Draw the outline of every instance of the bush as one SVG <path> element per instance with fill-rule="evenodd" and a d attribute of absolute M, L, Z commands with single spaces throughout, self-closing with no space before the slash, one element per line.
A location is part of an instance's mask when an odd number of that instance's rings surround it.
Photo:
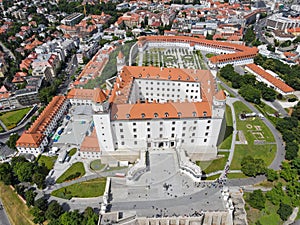
<path fill-rule="evenodd" d="M 261 190 L 255 190 L 255 192 L 254 190 L 252 194 L 251 192 L 249 196 L 248 203 L 249 203 L 251 207 L 261 210 L 265 208 L 265 200 L 266 200 L 264 195 Z"/>
<path fill-rule="evenodd" d="M 76 174 L 72 174 L 67 177 L 66 177 L 65 181 L 71 180 L 77 178 L 81 176 L 81 173 L 79 172 L 74 173 Z"/>
<path fill-rule="evenodd" d="M 293 210 L 292 206 L 282 203 L 280 203 L 280 206 L 277 212 L 277 213 L 283 221 L 286 221 L 289 217 L 292 214 Z"/>

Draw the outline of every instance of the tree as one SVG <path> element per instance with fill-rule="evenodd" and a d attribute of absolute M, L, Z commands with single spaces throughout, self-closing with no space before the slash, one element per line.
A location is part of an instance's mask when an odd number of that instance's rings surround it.
<path fill-rule="evenodd" d="M 45 183 L 44 180 L 45 182 L 45 175 L 40 173 L 41 172 L 36 172 L 32 177 L 32 181 L 36 184 L 39 189 L 40 187 L 40 189 L 44 187 Z"/>
<path fill-rule="evenodd" d="M 267 180 L 272 182 L 278 179 L 278 176 L 277 171 L 276 171 L 272 169 L 267 169 L 266 172 Z"/>
<path fill-rule="evenodd" d="M 266 197 L 270 202 L 271 200 L 272 204 L 277 205 L 280 203 L 285 196 L 285 194 L 282 188 L 282 183 L 279 183 L 275 185 L 271 190 L 266 193 Z"/>
<path fill-rule="evenodd" d="M 26 205 L 28 206 L 30 206 L 34 205 L 34 200 L 37 194 L 38 193 L 36 193 L 31 189 L 25 192 Z"/>
<path fill-rule="evenodd" d="M 32 180 L 32 174 L 34 174 L 34 164 L 33 164 L 29 162 L 18 162 L 14 168 L 13 169 L 18 178 L 19 181 L 22 182 L 31 182 Z"/>
<path fill-rule="evenodd" d="M 293 208 L 289 205 L 282 203 L 280 203 L 280 206 L 277 212 L 277 213 L 283 221 L 286 221 L 291 214 L 292 214 L 293 210 Z"/>
<path fill-rule="evenodd" d="M 258 190 L 253 191 L 253 193 L 250 193 L 249 196 L 248 202 L 251 207 L 261 210 L 265 208 L 265 200 L 266 200 L 264 195 L 260 189 Z"/>
<path fill-rule="evenodd" d="M 42 197 L 42 198 L 37 199 L 34 203 L 34 207 L 35 206 L 39 209 L 45 212 L 47 210 L 48 204 L 47 200 L 46 199 Z"/>
<path fill-rule="evenodd" d="M 252 102 L 257 104 L 261 103 L 260 102 L 261 93 L 260 90 L 257 89 L 250 85 L 244 85 L 240 88 L 239 92 L 244 99 L 250 102 Z"/>
<path fill-rule="evenodd" d="M 0 181 L 3 181 L 5 185 L 9 185 L 13 183 L 13 177 L 12 168 L 9 163 L 5 162 L 7 163 L 4 163 L 0 164 Z"/>
<path fill-rule="evenodd" d="M 298 144 L 294 142 L 290 142 L 286 143 L 285 149 L 286 151 L 285 155 L 285 159 L 290 160 L 291 160 L 297 157 L 298 153 Z"/>
<path fill-rule="evenodd" d="M 297 170 L 292 168 L 291 165 L 286 162 L 283 162 L 282 164 L 282 168 L 280 172 L 280 177 L 282 177 L 285 181 L 289 182 L 294 181 L 296 181 L 298 177 L 297 174 Z"/>
<path fill-rule="evenodd" d="M 296 169 L 298 173 L 299 176 L 300 172 L 300 157 L 298 157 L 294 159 L 291 163 L 292 168 Z"/>
<path fill-rule="evenodd" d="M 51 201 L 49 205 L 47 211 L 46 209 L 45 215 L 47 219 L 47 220 L 51 220 L 58 219 L 63 212 L 63 209 L 61 205 L 56 201 Z"/>
<path fill-rule="evenodd" d="M 7 142 L 6 143 L 7 146 L 12 149 L 16 150 L 16 143 L 20 136 L 16 133 L 15 133 L 11 135 L 10 136 Z"/>
<path fill-rule="evenodd" d="M 61 215 L 59 219 L 61 224 L 62 225 L 76 225 L 81 224 L 82 220 L 82 215 L 78 212 L 80 211 L 76 210 L 71 212 L 66 212 Z"/>
<path fill-rule="evenodd" d="M 242 167 L 241 169 L 244 174 L 248 176 L 255 176 L 260 174 L 264 174 L 266 171 L 266 167 L 265 162 L 261 159 L 255 159 L 251 156 L 247 156 L 242 159 L 241 166 Z"/>
<path fill-rule="evenodd" d="M 244 41 L 248 44 L 254 41 L 256 37 L 255 32 L 254 34 L 253 28 L 248 28 L 244 36 Z"/>
<path fill-rule="evenodd" d="M 39 209 L 38 207 L 34 206 L 34 207 L 30 209 L 30 213 L 34 216 L 33 222 L 37 224 L 41 224 L 42 223 L 46 220 L 45 217 L 44 212 Z"/>
<path fill-rule="evenodd" d="M 98 216 L 91 207 L 87 207 L 84 212 L 83 215 L 84 218 L 82 223 L 88 225 L 96 225 L 98 220 Z"/>

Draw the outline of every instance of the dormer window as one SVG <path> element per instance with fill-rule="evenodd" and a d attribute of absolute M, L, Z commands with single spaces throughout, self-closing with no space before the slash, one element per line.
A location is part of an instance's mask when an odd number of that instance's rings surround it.
<path fill-rule="evenodd" d="M 180 112 L 177 113 L 179 118 L 180 117 L 182 116 L 182 113 Z"/>
<path fill-rule="evenodd" d="M 154 117 L 157 118 L 158 117 L 158 113 L 154 113 Z"/>
<path fill-rule="evenodd" d="M 118 115 L 116 113 L 114 116 L 114 119 L 117 119 L 118 117 Z"/>
<path fill-rule="evenodd" d="M 166 118 L 169 117 L 169 113 L 167 112 L 165 112 L 165 116 Z"/>
<path fill-rule="evenodd" d="M 196 117 L 197 115 L 196 111 L 195 113 L 194 111 L 192 114 L 193 117 Z"/>
<path fill-rule="evenodd" d="M 139 74 L 140 79 L 142 76 L 142 74 Z"/>
<path fill-rule="evenodd" d="M 143 118 L 145 118 L 145 113 L 142 113 L 141 116 Z"/>
<path fill-rule="evenodd" d="M 130 118 L 130 114 L 126 114 L 126 118 L 129 119 Z"/>
<path fill-rule="evenodd" d="M 207 112 L 205 110 L 203 113 L 204 118 L 205 117 L 207 116 Z"/>

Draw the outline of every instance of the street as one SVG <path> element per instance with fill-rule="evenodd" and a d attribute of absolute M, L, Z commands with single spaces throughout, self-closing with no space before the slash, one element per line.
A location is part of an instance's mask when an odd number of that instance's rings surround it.
<path fill-rule="evenodd" d="M 5 211 L 5 207 L 4 209 L 1 199 L 0 200 L 0 225 L 11 225 L 8 219 L 7 215 Z"/>

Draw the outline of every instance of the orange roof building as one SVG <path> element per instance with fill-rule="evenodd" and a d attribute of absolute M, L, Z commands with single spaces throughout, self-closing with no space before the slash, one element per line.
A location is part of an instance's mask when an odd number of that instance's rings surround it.
<path fill-rule="evenodd" d="M 38 155 L 44 151 L 44 148 L 48 143 L 47 137 L 52 131 L 55 127 L 58 121 L 67 109 L 68 103 L 66 96 L 55 96 L 31 126 L 28 130 L 26 130 L 16 142 L 16 146 L 19 152 L 24 153 L 30 153 L 34 155 Z"/>
<path fill-rule="evenodd" d="M 246 70 L 255 75 L 257 80 L 266 84 L 270 87 L 274 88 L 276 91 L 283 95 L 286 95 L 293 94 L 294 90 L 293 88 L 288 85 L 283 81 L 282 80 L 275 77 L 266 71 L 261 67 L 256 65 L 256 64 L 253 63 L 251 64 L 246 65 Z"/>
<path fill-rule="evenodd" d="M 161 46 L 163 47 L 173 42 L 173 46 L 183 47 L 187 47 L 192 48 L 196 50 L 202 50 L 208 52 L 216 53 L 217 55 L 210 58 L 209 61 L 209 65 L 211 68 L 216 67 L 222 67 L 228 64 L 239 65 L 244 65 L 248 64 L 253 63 L 253 59 L 258 53 L 258 49 L 255 47 L 249 47 L 242 45 L 221 41 L 201 39 L 193 37 L 181 36 L 148 36 L 144 37 L 140 37 L 138 42 L 139 50 L 142 51 L 149 46 Z"/>
<path fill-rule="evenodd" d="M 209 70 L 202 70 L 150 67 L 124 66 L 119 74 L 109 95 L 109 107 L 105 110 L 99 112 L 93 117 L 102 157 L 108 157 L 113 155 L 115 159 L 133 161 L 139 157 L 139 151 L 143 151 L 147 149 L 173 148 L 184 149 L 193 160 L 214 158 L 217 153 L 217 146 L 220 141 L 225 118 L 224 116 L 225 104 L 226 99 L 223 91 L 218 91 L 214 78 Z"/>

